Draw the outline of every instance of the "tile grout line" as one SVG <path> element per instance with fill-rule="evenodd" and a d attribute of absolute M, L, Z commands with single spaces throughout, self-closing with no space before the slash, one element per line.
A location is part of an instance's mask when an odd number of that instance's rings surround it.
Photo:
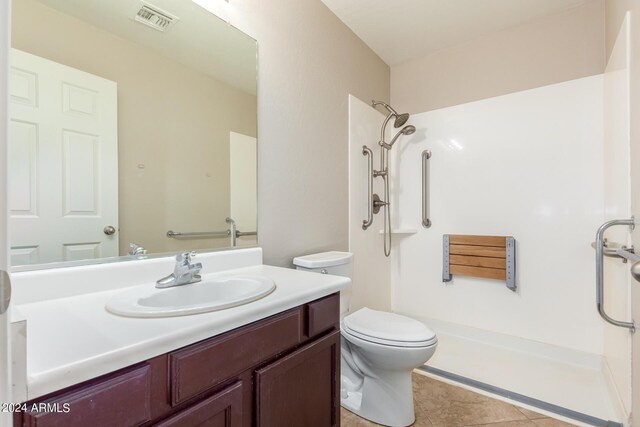
<path fill-rule="evenodd" d="M 504 389 L 466 377 L 436 368 L 424 365 L 416 369 L 438 376 L 491 393 L 553 413 L 581 422 L 598 427 L 622 427 L 621 423 L 605 420 L 540 400 Z"/>
<path fill-rule="evenodd" d="M 537 414 L 539 415 L 539 418 L 530 418 L 527 414 L 523 412 L 523 409 L 527 410 L 525 409 L 527 408 L 522 408 L 516 405 L 512 405 L 530 421 L 532 421 L 542 419 L 546 419 L 551 418 L 543 414 L 535 413 Z M 534 412 L 536 411 L 530 411 L 529 409 L 529 412 L 536 413 Z"/>

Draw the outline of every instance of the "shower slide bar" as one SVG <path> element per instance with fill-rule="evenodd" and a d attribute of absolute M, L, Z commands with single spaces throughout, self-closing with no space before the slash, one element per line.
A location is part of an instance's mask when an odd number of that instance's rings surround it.
<path fill-rule="evenodd" d="M 604 234 L 607 229 L 613 226 L 623 225 L 628 226 L 633 229 L 636 222 L 633 217 L 629 219 L 620 219 L 608 221 L 600 226 L 596 234 L 595 248 L 596 250 L 596 300 L 598 312 L 603 319 L 609 323 L 616 326 L 627 328 L 633 333 L 635 332 L 635 325 L 633 321 L 629 322 L 621 321 L 611 318 L 606 312 L 604 306 L 604 266 L 605 244 Z M 627 250 L 620 248 L 619 253 L 621 256 L 624 251 L 629 255 L 633 255 Z M 632 267 L 632 275 L 633 273 L 633 268 L 637 265 L 637 261 Z M 636 269 L 640 274 L 640 266 Z M 640 256 L 637 260 L 640 261 Z M 625 256 L 623 257 L 629 259 Z"/>
<path fill-rule="evenodd" d="M 431 157 L 431 151 L 425 149 L 422 153 L 422 223 L 423 227 L 427 228 L 431 227 L 432 223 L 428 216 L 429 187 L 428 186 L 428 162 Z"/>

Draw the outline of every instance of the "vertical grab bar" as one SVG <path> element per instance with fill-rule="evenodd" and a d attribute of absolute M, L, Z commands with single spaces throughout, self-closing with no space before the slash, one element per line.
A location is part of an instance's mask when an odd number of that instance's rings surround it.
<path fill-rule="evenodd" d="M 613 319 L 606 312 L 604 306 L 604 273 L 603 268 L 604 260 L 604 234 L 607 229 L 613 226 L 620 225 L 625 225 L 633 227 L 635 223 L 634 217 L 630 219 L 623 219 L 613 220 L 606 222 L 600 226 L 597 232 L 596 237 L 596 294 L 597 309 L 601 317 L 610 324 L 621 327 L 628 328 L 632 333 L 635 332 L 635 324 L 632 322 L 626 322 Z"/>
<path fill-rule="evenodd" d="M 237 244 L 237 236 L 238 238 L 237 231 L 237 226 L 235 220 L 229 217 L 228 216 L 225 220 L 226 223 L 230 224 L 230 231 L 229 229 L 231 240 L 231 246 L 236 248 Z"/>
<path fill-rule="evenodd" d="M 364 231 L 372 224 L 373 220 L 373 200 L 372 202 L 373 194 L 373 155 L 372 150 L 363 144 L 362 151 L 363 156 L 368 156 L 367 179 L 367 209 L 368 215 L 367 219 L 362 221 L 362 227 Z"/>
<path fill-rule="evenodd" d="M 428 161 L 431 156 L 431 151 L 425 149 L 422 153 L 422 223 L 423 227 L 427 228 L 431 227 L 432 223 L 428 216 L 428 201 L 429 197 L 428 182 Z"/>

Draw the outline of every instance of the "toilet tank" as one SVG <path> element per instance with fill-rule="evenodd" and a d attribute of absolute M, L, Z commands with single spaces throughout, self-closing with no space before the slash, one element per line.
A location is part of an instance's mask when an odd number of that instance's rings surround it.
<path fill-rule="evenodd" d="M 331 251 L 301 256 L 294 258 L 293 262 L 297 269 L 305 271 L 342 276 L 352 278 L 352 254 L 348 252 Z M 351 293 L 350 287 L 340 291 L 340 310 L 341 318 L 348 313 Z"/>

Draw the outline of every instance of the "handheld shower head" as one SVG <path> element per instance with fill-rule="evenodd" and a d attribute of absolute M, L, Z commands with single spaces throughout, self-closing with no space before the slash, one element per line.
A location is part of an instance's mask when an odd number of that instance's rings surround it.
<path fill-rule="evenodd" d="M 409 135 L 414 134 L 416 130 L 415 126 L 411 125 L 408 125 L 404 127 L 399 131 L 397 133 L 389 143 L 382 143 L 382 146 L 388 150 L 390 150 L 397 140 L 401 135 Z"/>
<path fill-rule="evenodd" d="M 394 128 L 398 128 L 404 125 L 408 120 L 410 115 L 407 113 L 398 114 L 396 110 L 386 103 L 381 101 L 377 101 L 373 100 L 372 105 L 374 108 L 380 105 L 384 107 L 389 113 L 388 120 L 391 116 L 395 117 L 394 124 Z"/>

